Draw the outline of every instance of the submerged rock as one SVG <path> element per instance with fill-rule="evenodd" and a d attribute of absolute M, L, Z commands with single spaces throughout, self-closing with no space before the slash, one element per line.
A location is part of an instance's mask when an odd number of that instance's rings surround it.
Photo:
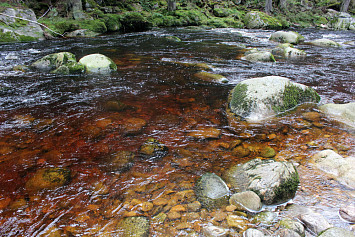
<path fill-rule="evenodd" d="M 104 55 L 100 54 L 91 54 L 86 56 L 85 56 L 79 60 L 79 63 L 83 64 L 85 67 L 87 72 L 90 73 L 107 74 L 109 73 L 117 70 L 117 66 L 111 59 Z"/>
<path fill-rule="evenodd" d="M 316 167 L 329 175 L 336 180 L 345 185 L 351 188 L 355 188 L 355 172 L 354 174 L 355 166 L 355 157 L 350 157 L 344 158 L 332 150 L 323 150 L 312 157 L 311 161 L 314 165 Z"/>
<path fill-rule="evenodd" d="M 249 54 L 247 51 L 246 55 L 241 59 L 253 62 L 276 62 L 275 58 L 274 58 L 273 54 L 267 51 L 258 51 L 252 50 Z"/>
<path fill-rule="evenodd" d="M 340 44 L 332 40 L 326 39 L 318 39 L 314 40 L 308 43 L 315 46 L 326 47 L 340 47 Z"/>
<path fill-rule="evenodd" d="M 236 85 L 229 95 L 229 107 L 231 114 L 249 122 L 258 122 L 293 109 L 299 105 L 305 103 L 318 103 L 320 99 L 319 95 L 311 88 L 301 84 L 293 82 L 287 78 L 276 76 L 269 76 L 265 77 L 255 78 L 243 81 Z"/>
<path fill-rule="evenodd" d="M 304 37 L 298 33 L 293 31 L 287 31 L 289 32 L 281 31 L 276 31 L 278 32 L 273 33 L 269 39 L 269 40 L 282 43 L 298 44 L 304 40 Z"/>
<path fill-rule="evenodd" d="M 228 81 L 229 80 L 225 77 L 221 75 L 207 72 L 197 72 L 199 73 L 195 73 L 194 76 L 202 80 L 210 82 L 214 82 L 227 83 Z"/>
<path fill-rule="evenodd" d="M 110 155 L 108 160 L 105 160 L 105 168 L 109 171 L 115 172 L 118 171 L 118 172 L 125 171 L 129 169 L 133 166 L 135 154 L 134 153 L 130 151 L 126 151 L 122 150 L 123 151 L 118 151 Z"/>
<path fill-rule="evenodd" d="M 227 182 L 231 185 L 234 190 L 241 191 L 250 190 L 256 193 L 265 204 L 275 204 L 284 202 L 294 197 L 298 187 L 299 181 L 299 177 L 296 169 L 291 162 L 276 162 L 272 160 L 266 160 L 254 159 L 240 166 L 237 165 L 233 166 L 225 172 L 224 176 Z"/>
<path fill-rule="evenodd" d="M 351 102 L 353 103 L 341 104 L 326 104 L 319 107 L 320 110 L 326 114 L 339 121 L 353 128 L 355 128 L 355 102 Z"/>
<path fill-rule="evenodd" d="M 48 72 L 62 74 L 76 73 L 80 73 L 85 71 L 85 68 L 83 64 L 77 63 L 75 55 L 69 52 L 61 52 L 59 53 L 54 53 L 46 56 L 38 60 L 31 65 L 32 68 L 43 71 Z"/>
<path fill-rule="evenodd" d="M 202 128 L 197 128 L 197 129 L 188 133 L 187 135 L 194 138 L 199 139 L 200 139 L 219 138 L 221 134 L 221 130 L 216 128 L 210 127 L 200 127 Z"/>
<path fill-rule="evenodd" d="M 306 55 L 306 53 L 302 50 L 297 49 L 292 46 L 291 44 L 285 43 L 286 44 L 281 44 L 272 50 L 272 54 L 279 57 L 284 58 L 294 58 L 305 57 Z"/>
<path fill-rule="evenodd" d="M 252 29 L 279 29 L 283 26 L 282 25 L 277 19 L 263 12 L 255 11 L 250 11 L 245 15 L 244 19 L 244 23 L 247 28 Z"/>
<path fill-rule="evenodd" d="M 29 191 L 38 191 L 44 189 L 53 189 L 62 186 L 66 184 L 70 181 L 70 170 L 63 168 L 44 168 L 46 169 L 41 169 L 36 172 L 26 183 L 26 189 Z"/>
<path fill-rule="evenodd" d="M 271 225 L 276 221 L 277 215 L 275 212 L 267 211 L 263 211 L 254 216 L 253 221 L 255 223 L 261 223 L 265 225 Z"/>
<path fill-rule="evenodd" d="M 229 203 L 232 205 L 236 206 L 237 210 L 241 211 L 245 211 L 256 212 L 260 211 L 262 207 L 261 199 L 260 198 L 257 194 L 252 191 L 244 191 L 246 192 L 242 192 L 234 194 L 233 194 L 229 200 Z"/>
<path fill-rule="evenodd" d="M 118 229 L 123 234 L 118 236 L 127 237 L 148 237 L 149 233 L 150 223 L 148 218 L 140 216 L 141 217 L 127 217 L 122 220 L 118 223 Z"/>
<path fill-rule="evenodd" d="M 168 153 L 168 148 L 162 143 L 153 138 L 148 138 L 146 142 L 139 148 L 139 152 L 143 157 L 144 158 L 149 160 L 158 159 L 165 157 Z"/>
<path fill-rule="evenodd" d="M 195 185 L 195 192 L 198 199 L 202 206 L 210 210 L 214 209 L 219 208 L 224 205 L 228 205 L 229 189 L 225 182 L 221 178 L 215 174 L 211 173 L 207 173 L 202 175 Z"/>
<path fill-rule="evenodd" d="M 305 236 L 305 229 L 302 223 L 299 222 L 299 221 L 287 218 L 283 219 L 279 222 L 280 227 L 283 228 L 291 230 L 295 232 L 300 236 Z"/>

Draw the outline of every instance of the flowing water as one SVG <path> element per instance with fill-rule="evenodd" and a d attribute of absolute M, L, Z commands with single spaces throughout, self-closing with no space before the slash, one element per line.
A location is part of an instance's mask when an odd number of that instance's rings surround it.
<path fill-rule="evenodd" d="M 0 236 L 46 236 L 50 230 L 59 230 L 63 236 L 117 236 L 116 225 L 125 216 L 146 216 L 150 218 L 162 212 L 168 213 L 172 206 L 193 202 L 196 196 L 187 194 L 192 190 L 196 179 L 205 172 L 213 172 L 219 175 L 232 164 L 244 162 L 258 156 L 252 151 L 247 157 L 239 158 L 233 155 L 229 145 L 239 138 L 245 147 L 256 150 L 261 146 L 272 146 L 278 153 L 276 159 L 293 161 L 297 166 L 302 182 L 292 202 L 309 207 L 325 216 L 332 224 L 346 228 L 351 227 L 337 215 L 339 208 L 354 201 L 354 190 L 349 189 L 313 169 L 307 161 L 314 154 L 323 149 L 334 149 L 343 156 L 353 155 L 355 142 L 353 134 L 348 128 L 324 116 L 315 124 L 303 119 L 303 112 L 316 111 L 315 107 L 306 107 L 280 118 L 253 125 L 241 122 L 233 127 L 229 126 L 225 112 L 228 94 L 235 84 L 248 78 L 272 75 L 283 76 L 312 87 L 321 95 L 321 103 L 344 103 L 353 102 L 355 98 L 355 46 L 344 42 L 354 40 L 354 32 L 316 30 L 312 29 L 299 31 L 308 41 L 322 37 L 332 39 L 342 44 L 342 48 L 322 48 L 303 44 L 296 47 L 307 52 L 307 58 L 294 60 L 280 60 L 276 63 L 251 63 L 240 59 L 245 50 L 243 46 L 259 48 L 273 48 L 275 44 L 267 40 L 273 31 L 258 30 L 181 28 L 177 29 L 162 29 L 129 34 L 117 34 L 85 39 L 59 39 L 49 41 L 0 45 Z M 15 65 L 28 65 L 47 54 L 65 51 L 74 53 L 78 59 L 92 53 L 100 53 L 112 58 L 118 66 L 118 71 L 109 75 L 57 75 L 28 70 L 9 70 Z M 202 210 L 192 213 L 183 210 L 180 217 L 169 217 L 162 223 L 152 222 L 150 230 L 151 236 L 184 236 L 193 232 L 199 233 L 203 225 L 210 223 L 220 226 L 226 226 L 226 218 L 215 218 L 224 215 L 227 211 L 213 212 Z M 72 172 L 69 184 L 51 190 L 33 191 L 27 189 L 25 184 L 38 170 L 50 167 L 66 167 Z M 169 147 L 169 154 L 162 159 L 148 160 L 141 159 L 137 154 L 139 147 L 151 136 Z M 212 66 L 212 72 L 228 77 L 229 83 L 224 84 L 201 81 L 194 74 L 202 70 L 181 64 L 181 62 L 206 63 Z M 136 154 L 132 168 L 117 172 L 111 171 L 110 158 L 119 151 L 129 151 Z M 212 128 L 222 133 L 207 139 L 195 138 L 192 133 L 207 128 Z M 165 36 L 178 36 L 182 42 L 168 41 Z M 116 110 L 111 105 L 124 105 Z M 159 204 L 158 200 L 168 200 Z M 264 207 L 272 210 L 276 207 Z"/>

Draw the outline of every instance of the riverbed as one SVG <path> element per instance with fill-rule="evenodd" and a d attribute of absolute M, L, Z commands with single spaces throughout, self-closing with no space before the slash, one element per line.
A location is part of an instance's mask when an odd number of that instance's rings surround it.
<path fill-rule="evenodd" d="M 287 77 L 293 81 L 310 86 L 318 92 L 321 98 L 320 104 L 355 102 L 355 45 L 345 43 L 354 39 L 354 33 L 346 31 L 335 31 L 312 29 L 297 30 L 308 41 L 320 38 L 329 38 L 341 44 L 341 48 L 325 48 L 302 44 L 295 46 L 307 52 L 307 57 L 301 59 L 279 60 L 275 63 L 253 63 L 240 59 L 247 48 L 272 49 L 277 44 L 267 40 L 274 31 L 237 29 L 205 29 L 193 27 L 189 28 L 154 29 L 146 32 L 107 35 L 91 38 L 54 39 L 50 41 L 4 44 L 0 46 L 0 236 L 39 236 L 55 229 L 65 236 L 108 236 L 115 233 L 118 221 L 127 216 L 145 216 L 151 219 L 160 213 L 169 213 L 169 206 L 184 205 L 194 201 L 194 195 L 183 196 L 193 189 L 196 179 L 206 172 L 212 172 L 220 175 L 233 164 L 242 163 L 257 157 L 255 151 L 244 157 L 234 156 L 230 148 L 234 141 L 239 140 L 252 151 L 266 145 L 274 148 L 277 152 L 275 159 L 292 161 L 297 166 L 301 182 L 295 198 L 289 202 L 309 207 L 325 216 L 335 226 L 350 228 L 350 224 L 338 217 L 339 208 L 354 202 L 354 191 L 338 183 L 312 167 L 308 161 L 312 155 L 324 149 L 333 149 L 344 157 L 354 155 L 355 147 L 354 133 L 347 127 L 322 114 L 316 123 L 305 118 L 304 113 L 318 111 L 315 105 L 304 106 L 286 115 L 257 124 L 240 123 L 230 127 L 225 111 L 229 91 L 239 82 L 249 78 L 274 75 Z M 91 53 L 101 53 L 111 58 L 118 65 L 118 71 L 109 75 L 58 75 L 40 72 L 22 67 L 12 70 L 17 65 L 28 66 L 36 60 L 46 55 L 66 51 L 74 53 L 78 59 Z M 210 223 L 220 226 L 226 226 L 226 220 L 215 216 L 222 216 L 228 212 L 222 209 L 223 214 L 201 209 L 191 214 L 188 210 L 180 211 L 181 217 L 168 218 L 162 223 L 152 222 L 150 229 L 151 236 L 186 236 L 192 233 L 200 233 L 202 226 Z M 29 192 L 24 185 L 37 170 L 49 167 L 67 168 L 72 172 L 69 184 L 52 190 Z M 138 149 L 149 138 L 153 138 L 169 147 L 168 155 L 160 159 L 146 160 L 139 157 Z M 208 82 L 198 79 L 195 74 L 203 69 L 185 63 L 204 63 L 210 66 L 210 72 L 223 75 L 228 79 L 228 83 Z M 112 155 L 126 150 L 136 155 L 129 168 L 117 171 L 110 166 Z M 284 204 L 280 207 L 272 206 L 263 208 L 281 212 Z M 181 42 L 173 41 L 166 36 L 177 36 Z M 276 225 L 261 227 L 273 230 Z M 168 200 L 164 205 L 156 200 Z"/>

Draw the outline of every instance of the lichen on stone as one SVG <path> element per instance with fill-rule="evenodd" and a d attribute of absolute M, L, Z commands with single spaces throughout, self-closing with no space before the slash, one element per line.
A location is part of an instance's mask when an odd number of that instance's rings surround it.
<path fill-rule="evenodd" d="M 251 100 L 247 99 L 247 97 L 248 85 L 240 83 L 241 84 L 236 85 L 234 89 L 232 91 L 230 97 L 230 109 L 233 111 L 241 111 L 239 115 L 239 116 L 244 117 L 248 116 L 250 114 L 251 110 L 255 103 Z"/>

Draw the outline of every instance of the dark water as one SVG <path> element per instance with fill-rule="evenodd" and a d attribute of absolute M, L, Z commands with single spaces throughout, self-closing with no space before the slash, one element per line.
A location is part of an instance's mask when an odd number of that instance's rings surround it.
<path fill-rule="evenodd" d="M 158 196 L 171 200 L 175 194 L 192 188 L 197 177 L 207 171 L 221 174 L 230 164 L 244 161 L 233 155 L 228 147 L 233 140 L 241 138 L 249 146 L 270 145 L 278 151 L 281 157 L 298 163 L 301 176 L 301 187 L 293 202 L 313 207 L 339 226 L 348 227 L 337 215 L 338 208 L 353 201 L 352 191 L 325 178 L 308 166 L 307 159 L 322 148 L 333 147 L 344 155 L 352 154 L 355 141 L 347 129 L 326 117 L 322 117 L 322 126 L 299 127 L 303 120 L 301 114 L 315 108 L 306 108 L 280 119 L 257 125 L 240 124 L 233 128 L 229 127 L 225 112 L 226 102 L 230 89 L 237 83 L 248 78 L 272 75 L 283 76 L 312 87 L 320 94 L 323 103 L 344 103 L 353 102 L 355 98 L 355 46 L 343 43 L 354 39 L 354 32 L 311 30 L 299 31 L 308 41 L 322 37 L 332 39 L 342 44 L 342 48 L 321 48 L 303 44 L 296 47 L 307 52 L 306 59 L 282 60 L 275 63 L 251 63 L 239 59 L 245 50 L 240 45 L 258 48 L 273 48 L 275 44 L 267 40 L 273 31 L 225 29 L 201 30 L 181 28 L 120 35 L 112 35 L 89 39 L 63 39 L 31 43 L 5 44 L 0 47 L 0 236 L 39 236 L 54 228 L 59 229 L 64 236 L 107 236 L 115 231 L 116 222 L 133 212 L 139 215 L 151 217 L 163 211 L 155 206 L 149 211 L 136 210 L 132 200 L 137 199 L 143 202 L 153 202 Z M 118 71 L 109 75 L 73 75 L 63 76 L 31 71 L 13 71 L 9 69 L 15 65 L 27 65 L 48 54 L 63 51 L 73 52 L 78 59 L 88 54 L 100 53 L 112 58 L 118 66 Z M 114 173 L 108 170 L 107 156 L 123 150 L 135 153 L 148 137 L 153 137 L 169 147 L 169 156 L 157 161 L 145 161 L 137 158 L 129 171 Z M 25 189 L 25 183 L 39 168 L 66 167 L 72 171 L 72 181 L 67 185 L 56 189 L 32 193 Z M 200 214 L 200 218 L 190 220 L 189 228 L 178 228 L 186 219 L 167 220 L 161 225 L 151 225 L 151 236 L 183 236 L 194 231 L 199 232 L 201 226 L 212 221 L 214 213 Z M 207 63 L 215 73 L 224 75 L 230 80 L 227 84 L 203 82 L 194 76 L 199 69 L 175 63 L 181 62 Z M 203 128 L 215 128 L 222 132 L 218 139 L 194 139 L 188 133 Z M 124 132 L 129 121 L 145 120 L 145 126 L 133 134 Z M 128 106 L 123 111 L 114 111 L 107 109 L 107 101 L 119 101 Z M 172 35 L 179 37 L 183 42 L 172 42 L 163 37 Z M 306 146 L 311 141 L 316 142 L 319 146 Z M 277 139 L 268 139 L 269 134 L 276 134 Z M 253 153 L 243 160 L 256 158 Z M 186 200 L 175 204 L 186 205 Z M 218 223 L 225 226 L 225 220 Z"/>

